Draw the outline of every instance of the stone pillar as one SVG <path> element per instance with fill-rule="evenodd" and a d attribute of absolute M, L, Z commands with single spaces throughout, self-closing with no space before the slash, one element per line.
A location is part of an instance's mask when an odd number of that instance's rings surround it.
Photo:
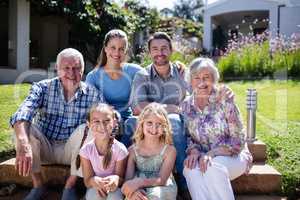
<path fill-rule="evenodd" d="M 29 1 L 25 0 L 10 0 L 9 3 L 9 40 L 8 44 L 9 52 L 9 65 L 21 72 L 29 70 L 29 49 L 30 27 L 30 5 Z"/>

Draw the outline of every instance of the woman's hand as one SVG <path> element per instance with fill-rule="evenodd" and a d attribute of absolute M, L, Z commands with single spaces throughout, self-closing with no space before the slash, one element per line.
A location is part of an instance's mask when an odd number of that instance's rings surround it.
<path fill-rule="evenodd" d="M 129 199 L 130 200 L 148 200 L 148 199 L 144 190 L 138 190 L 136 191 L 135 191 Z"/>
<path fill-rule="evenodd" d="M 93 178 L 93 186 L 98 192 L 99 196 L 103 197 L 103 198 L 107 196 L 107 191 L 105 187 L 105 186 L 108 182 L 107 180 L 103 180 L 105 179 L 97 176 L 96 176 L 94 177 Z"/>
<path fill-rule="evenodd" d="M 114 191 L 118 188 L 120 177 L 117 175 L 110 175 L 112 176 L 108 176 L 102 179 L 107 183 L 104 186 L 105 190 L 106 188 L 107 193 L 110 192 Z"/>
<path fill-rule="evenodd" d="M 122 193 L 127 197 L 131 197 L 135 191 L 136 192 L 142 185 L 143 181 L 141 178 L 134 178 L 134 179 L 126 181 L 123 185 L 121 191 L 122 189 Z"/>
<path fill-rule="evenodd" d="M 211 162 L 212 158 L 210 155 L 206 154 L 202 156 L 201 155 L 199 162 L 199 167 L 201 172 L 204 173 L 205 173 L 209 165 L 210 166 L 211 166 Z"/>
<path fill-rule="evenodd" d="M 194 169 L 195 168 L 199 158 L 199 154 L 192 154 L 188 155 L 184 162 L 184 164 L 187 168 L 192 169 Z"/>

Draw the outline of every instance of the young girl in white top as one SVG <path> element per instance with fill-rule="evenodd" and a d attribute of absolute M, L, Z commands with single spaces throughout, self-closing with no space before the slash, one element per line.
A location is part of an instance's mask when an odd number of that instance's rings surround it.
<path fill-rule="evenodd" d="M 121 143 L 114 139 L 113 134 L 114 127 L 116 126 L 115 113 L 113 109 L 106 104 L 101 103 L 91 107 L 88 117 L 87 125 L 93 135 L 93 139 L 82 147 L 80 151 L 80 158 L 85 184 L 88 189 L 86 195 L 86 200 L 119 200 L 124 198 L 118 187 L 122 184 L 125 171 L 128 152 L 125 146 Z"/>
<path fill-rule="evenodd" d="M 175 200 L 177 193 L 177 187 L 172 174 L 173 169 L 176 157 L 176 150 L 172 143 L 172 137 L 171 126 L 167 116 L 167 113 L 161 105 L 157 103 L 152 103 L 145 107 L 139 117 L 136 131 L 134 135 L 134 144 L 129 149 L 129 155 L 126 173 L 126 182 L 123 184 L 122 191 L 128 200 L 153 200 L 151 199 Z"/>

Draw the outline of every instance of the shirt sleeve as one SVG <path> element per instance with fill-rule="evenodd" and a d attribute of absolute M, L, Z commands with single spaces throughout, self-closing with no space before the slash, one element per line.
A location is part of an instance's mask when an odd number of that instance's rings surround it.
<path fill-rule="evenodd" d="M 79 153 L 80 156 L 86 159 L 90 160 L 89 154 L 90 156 L 89 148 L 88 144 L 90 144 L 88 143 L 84 145 L 83 145 L 80 150 Z"/>
<path fill-rule="evenodd" d="M 94 77 L 94 70 L 92 71 L 87 74 L 85 82 L 88 84 L 93 86 L 96 87 L 96 85 Z"/>
<path fill-rule="evenodd" d="M 227 100 L 225 104 L 225 114 L 228 125 L 229 131 L 229 136 L 227 140 L 226 139 L 226 144 L 231 148 L 234 154 L 238 154 L 243 148 L 245 143 L 245 132 L 242 121 L 239 109 L 235 103 L 231 100 Z"/>
<path fill-rule="evenodd" d="M 188 116 L 187 118 L 186 114 L 191 111 L 189 111 L 189 105 L 187 101 L 183 101 L 180 105 L 181 114 L 183 115 L 184 123 L 184 129 L 186 134 L 187 142 L 187 146 L 186 153 L 189 154 L 192 149 L 196 149 L 200 152 L 202 152 L 201 145 L 200 145 L 195 142 L 194 141 L 192 136 L 189 130 L 188 125 Z"/>
<path fill-rule="evenodd" d="M 96 78 L 94 77 L 98 77 L 95 75 L 97 74 L 95 70 L 94 70 L 90 72 L 89 72 L 86 77 L 85 83 L 89 85 L 91 87 L 95 89 L 97 94 L 96 95 L 95 94 L 96 98 L 94 102 L 96 103 L 100 102 L 105 103 L 105 102 L 102 89 L 100 88 L 99 87 L 96 82 Z"/>
<path fill-rule="evenodd" d="M 119 142 L 116 143 L 118 147 L 116 158 L 116 161 L 120 161 L 127 157 L 128 155 L 129 154 L 127 149 L 124 144 L 123 144 Z"/>
<path fill-rule="evenodd" d="M 45 89 L 43 89 L 42 83 L 38 82 L 40 83 L 34 83 L 31 88 L 29 94 L 18 109 L 13 115 L 10 119 L 10 125 L 12 126 L 17 122 L 22 120 L 31 122 L 35 115 L 38 109 L 41 107 L 43 100 L 44 93 L 46 92 Z M 43 83 L 46 84 L 48 83 Z"/>
<path fill-rule="evenodd" d="M 129 99 L 130 104 L 133 109 L 140 103 L 148 100 L 147 95 L 148 97 L 147 90 L 147 86 L 148 82 L 146 72 L 147 74 L 146 70 L 142 70 L 138 72 L 137 72 L 133 80 L 131 92 L 130 97 L 130 101 Z"/>
<path fill-rule="evenodd" d="M 131 63 L 128 63 L 127 67 L 127 71 L 130 76 L 131 76 L 132 80 L 134 79 L 136 73 L 141 70 L 144 69 L 139 65 Z"/>

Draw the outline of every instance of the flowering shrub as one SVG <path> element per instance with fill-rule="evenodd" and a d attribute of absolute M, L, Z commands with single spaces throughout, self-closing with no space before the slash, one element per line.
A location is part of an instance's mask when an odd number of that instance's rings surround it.
<path fill-rule="evenodd" d="M 290 77 L 293 78 L 300 77 L 300 35 L 295 34 L 288 38 L 282 36 L 278 36 L 273 39 L 270 39 L 268 32 L 263 32 L 265 33 L 256 36 L 252 35 L 241 36 L 238 40 L 236 37 L 230 40 L 224 56 L 219 59 L 218 64 L 221 76 L 223 80 L 242 79 L 259 79 L 268 77 L 269 78 L 282 78 L 282 76 L 286 78 Z"/>

